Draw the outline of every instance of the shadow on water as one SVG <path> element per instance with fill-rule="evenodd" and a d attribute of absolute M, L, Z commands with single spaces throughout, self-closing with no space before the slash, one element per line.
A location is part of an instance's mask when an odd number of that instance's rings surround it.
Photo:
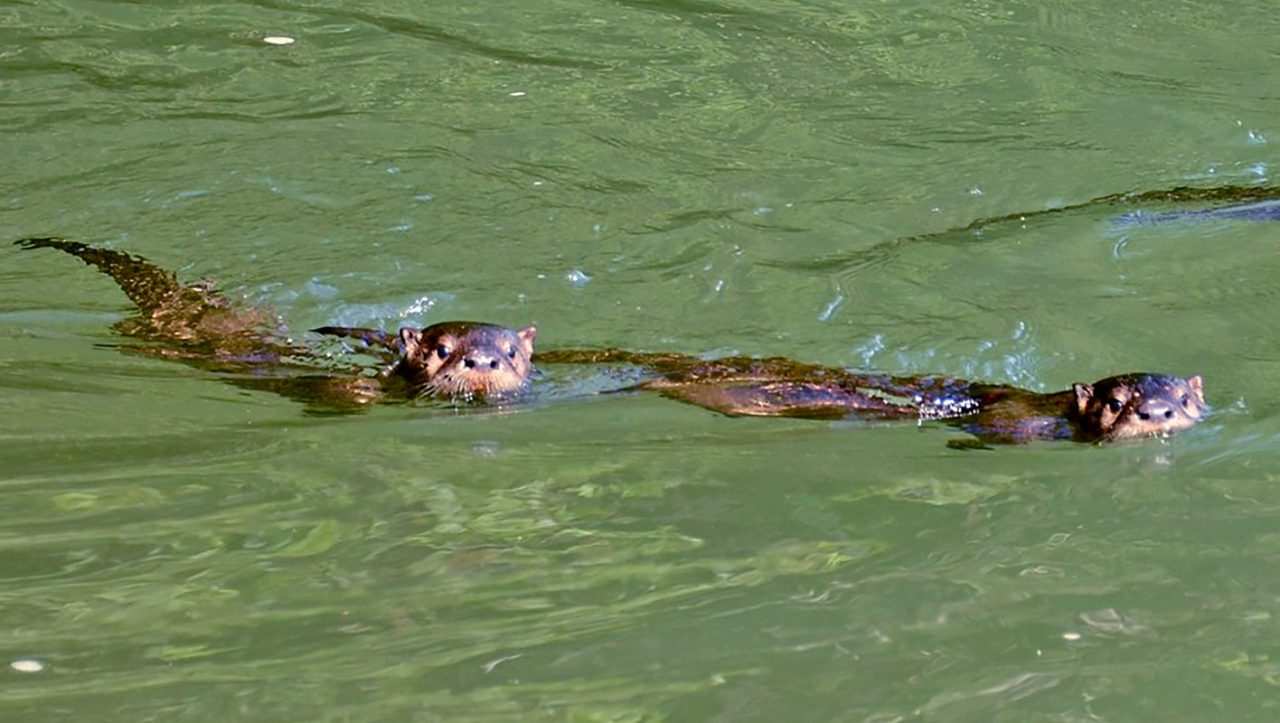
<path fill-rule="evenodd" d="M 1005 224 L 1024 224 L 1041 218 L 1088 212 L 1098 209 L 1130 208 L 1146 204 L 1180 205 L 1185 204 L 1215 204 L 1206 208 L 1160 212 L 1137 211 L 1124 214 L 1114 219 L 1117 225 L 1149 225 L 1200 220 L 1280 221 L 1280 188 L 1268 186 L 1242 186 L 1196 187 L 1184 186 L 1166 190 L 1116 193 L 1069 205 L 978 219 L 962 227 L 899 238 L 842 254 L 824 256 L 809 262 L 788 262 L 780 266 L 796 270 L 833 272 L 871 266 L 883 266 L 910 248 L 922 243 L 965 244 Z"/>

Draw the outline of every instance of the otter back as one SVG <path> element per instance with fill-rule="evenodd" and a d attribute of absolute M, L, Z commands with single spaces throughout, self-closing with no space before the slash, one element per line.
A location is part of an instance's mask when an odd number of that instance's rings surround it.
<path fill-rule="evenodd" d="M 496 325 L 471 322 L 448 322 L 421 329 L 404 327 L 396 335 L 376 330 L 326 326 L 316 331 L 326 334 L 356 338 L 396 358 L 391 367 L 372 374 L 351 366 L 339 366 L 305 346 L 294 344 L 279 317 L 263 308 L 235 304 L 206 283 L 184 285 L 172 274 L 141 257 L 64 239 L 47 237 L 23 239 L 15 243 L 25 249 L 51 248 L 71 255 L 111 277 L 138 309 L 139 316 L 116 325 L 121 333 L 156 343 L 130 349 L 234 375 L 226 378 L 239 386 L 272 391 L 319 406 L 356 407 L 385 398 L 444 397 L 454 401 L 507 399 L 527 388 L 536 328 L 515 331 Z"/>

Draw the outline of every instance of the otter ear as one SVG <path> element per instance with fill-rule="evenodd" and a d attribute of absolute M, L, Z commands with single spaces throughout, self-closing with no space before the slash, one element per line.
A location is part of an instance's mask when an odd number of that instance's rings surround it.
<path fill-rule="evenodd" d="M 534 348 L 533 344 L 537 334 L 537 328 L 531 325 L 519 330 L 517 336 L 527 356 L 532 356 Z"/>
<path fill-rule="evenodd" d="M 1189 386 L 1195 394 L 1199 402 L 1203 405 L 1205 402 L 1203 391 L 1202 380 L 1201 376 L 1197 375 L 1193 375 L 1186 380 Z"/>
<path fill-rule="evenodd" d="M 418 355 L 421 346 L 422 336 L 422 331 L 411 327 L 402 327 L 399 331 L 399 337 L 403 348 L 403 352 L 406 357 L 413 357 Z"/>
<path fill-rule="evenodd" d="M 1089 404 L 1093 397 L 1093 387 L 1085 383 L 1074 383 L 1073 387 L 1078 415 L 1083 415 L 1086 411 Z"/>

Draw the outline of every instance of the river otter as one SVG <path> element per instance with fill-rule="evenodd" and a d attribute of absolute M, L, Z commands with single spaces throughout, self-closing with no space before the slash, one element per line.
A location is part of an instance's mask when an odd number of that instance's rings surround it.
<path fill-rule="evenodd" d="M 355 337 L 390 350 L 398 360 L 370 377 L 357 367 L 337 368 L 307 347 L 293 342 L 280 318 L 268 310 L 234 304 L 206 282 L 183 286 L 174 275 L 137 256 L 58 238 L 29 238 L 14 242 L 24 249 L 53 248 L 69 254 L 111 276 L 139 310 L 140 316 L 117 324 L 120 332 L 155 344 L 132 349 L 232 375 L 228 379 L 241 386 L 272 391 L 315 404 L 334 407 L 362 405 L 375 399 L 433 397 L 459 402 L 508 400 L 527 389 L 532 366 L 530 362 L 536 330 L 532 325 L 517 332 L 498 325 L 469 322 L 445 322 L 422 329 L 404 327 L 395 335 L 373 330 L 324 327 L 318 332 Z"/>
<path fill-rule="evenodd" d="M 982 443 L 1022 443 L 1037 440 L 1068 440 L 1093 443 L 1174 434 L 1199 422 L 1207 410 L 1200 376 L 1186 378 L 1150 373 L 1134 373 L 1108 377 L 1092 384 L 1077 383 L 1068 391 L 1042 394 L 1011 386 L 987 384 L 940 376 L 898 376 L 862 373 L 779 358 L 760 359 L 732 358 L 709 361 L 678 354 L 647 354 L 608 349 L 554 351 L 538 355 L 539 364 L 624 363 L 642 366 L 657 375 L 633 387 L 658 391 L 666 396 L 732 416 L 768 416 L 822 419 L 853 417 L 874 420 L 936 420 L 964 429 Z"/>
<path fill-rule="evenodd" d="M 537 331 L 532 325 L 516 331 L 499 325 L 476 322 L 444 322 L 421 329 L 403 327 L 395 336 L 380 330 L 344 327 L 320 327 L 311 331 L 321 334 L 359 339 L 372 347 L 387 350 L 396 358 L 389 372 L 406 383 L 412 396 L 441 396 L 460 401 L 482 398 L 493 401 L 526 391 L 532 369 L 531 359 Z"/>
<path fill-rule="evenodd" d="M 122 321 L 115 328 L 123 334 L 150 341 L 168 343 L 166 347 L 147 347 L 143 348 L 159 356 L 204 359 L 211 363 L 259 363 L 274 362 L 306 351 L 291 342 L 280 319 L 272 313 L 260 308 L 240 306 L 218 293 L 210 282 L 204 281 L 187 286 L 180 284 L 173 273 L 159 268 L 140 257 L 59 238 L 27 238 L 14 243 L 24 249 L 53 248 L 74 256 L 112 277 L 140 312 L 140 316 Z"/>
<path fill-rule="evenodd" d="M 1200 376 L 1181 377 L 1149 373 L 1131 373 L 1106 378 L 1092 384 L 1075 383 L 1069 391 L 1041 394 L 1009 386 L 974 384 L 964 391 L 978 406 L 973 414 L 949 418 L 948 422 L 960 427 L 985 442 L 1016 443 L 1040 439 L 1066 439 L 1081 442 L 1106 442 L 1144 437 L 1165 436 L 1190 428 L 1202 419 L 1207 410 Z"/>
<path fill-rule="evenodd" d="M 112 277 L 142 314 L 117 326 L 125 334 L 159 343 L 139 350 L 230 374 L 232 383 L 328 406 L 360 405 L 390 395 L 402 397 L 432 396 L 461 401 L 503 401 L 528 388 L 536 328 L 517 330 L 474 322 L 447 322 L 420 329 L 405 326 L 395 335 L 379 330 L 322 326 L 317 333 L 357 339 L 393 357 L 393 363 L 373 376 L 359 375 L 359 369 L 334 370 L 308 348 L 292 342 L 278 316 L 258 308 L 236 306 L 206 283 L 182 286 L 172 274 L 139 257 L 57 238 L 32 238 L 15 242 L 24 248 L 54 248 L 72 255 Z M 657 374 L 637 386 L 729 415 L 938 420 L 964 428 L 983 442 L 1012 443 L 1046 438 L 1093 442 L 1169 434 L 1195 425 L 1205 411 L 1201 380 L 1152 374 L 1123 374 L 1052 395 L 943 377 L 864 374 L 785 359 L 734 358 L 709 361 L 678 354 L 640 354 L 618 350 L 581 351 L 565 350 L 539 356 L 546 363 L 631 362 Z"/>

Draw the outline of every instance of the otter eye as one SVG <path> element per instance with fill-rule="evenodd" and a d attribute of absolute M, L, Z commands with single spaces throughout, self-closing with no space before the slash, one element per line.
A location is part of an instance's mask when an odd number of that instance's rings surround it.
<path fill-rule="evenodd" d="M 516 358 L 517 353 L 515 347 L 508 348 L 507 354 L 508 358 L 512 359 Z"/>
<path fill-rule="evenodd" d="M 1181 401 L 1182 406 L 1186 407 L 1189 406 L 1189 396 L 1184 393 L 1181 397 L 1180 401 Z"/>
<path fill-rule="evenodd" d="M 1121 411 L 1123 404 L 1120 400 L 1116 399 L 1110 399 L 1107 403 L 1107 408 L 1113 413 L 1117 413 Z"/>
<path fill-rule="evenodd" d="M 448 358 L 451 352 L 450 348 L 446 345 L 442 344 L 438 345 L 435 351 L 440 360 L 444 360 Z"/>

